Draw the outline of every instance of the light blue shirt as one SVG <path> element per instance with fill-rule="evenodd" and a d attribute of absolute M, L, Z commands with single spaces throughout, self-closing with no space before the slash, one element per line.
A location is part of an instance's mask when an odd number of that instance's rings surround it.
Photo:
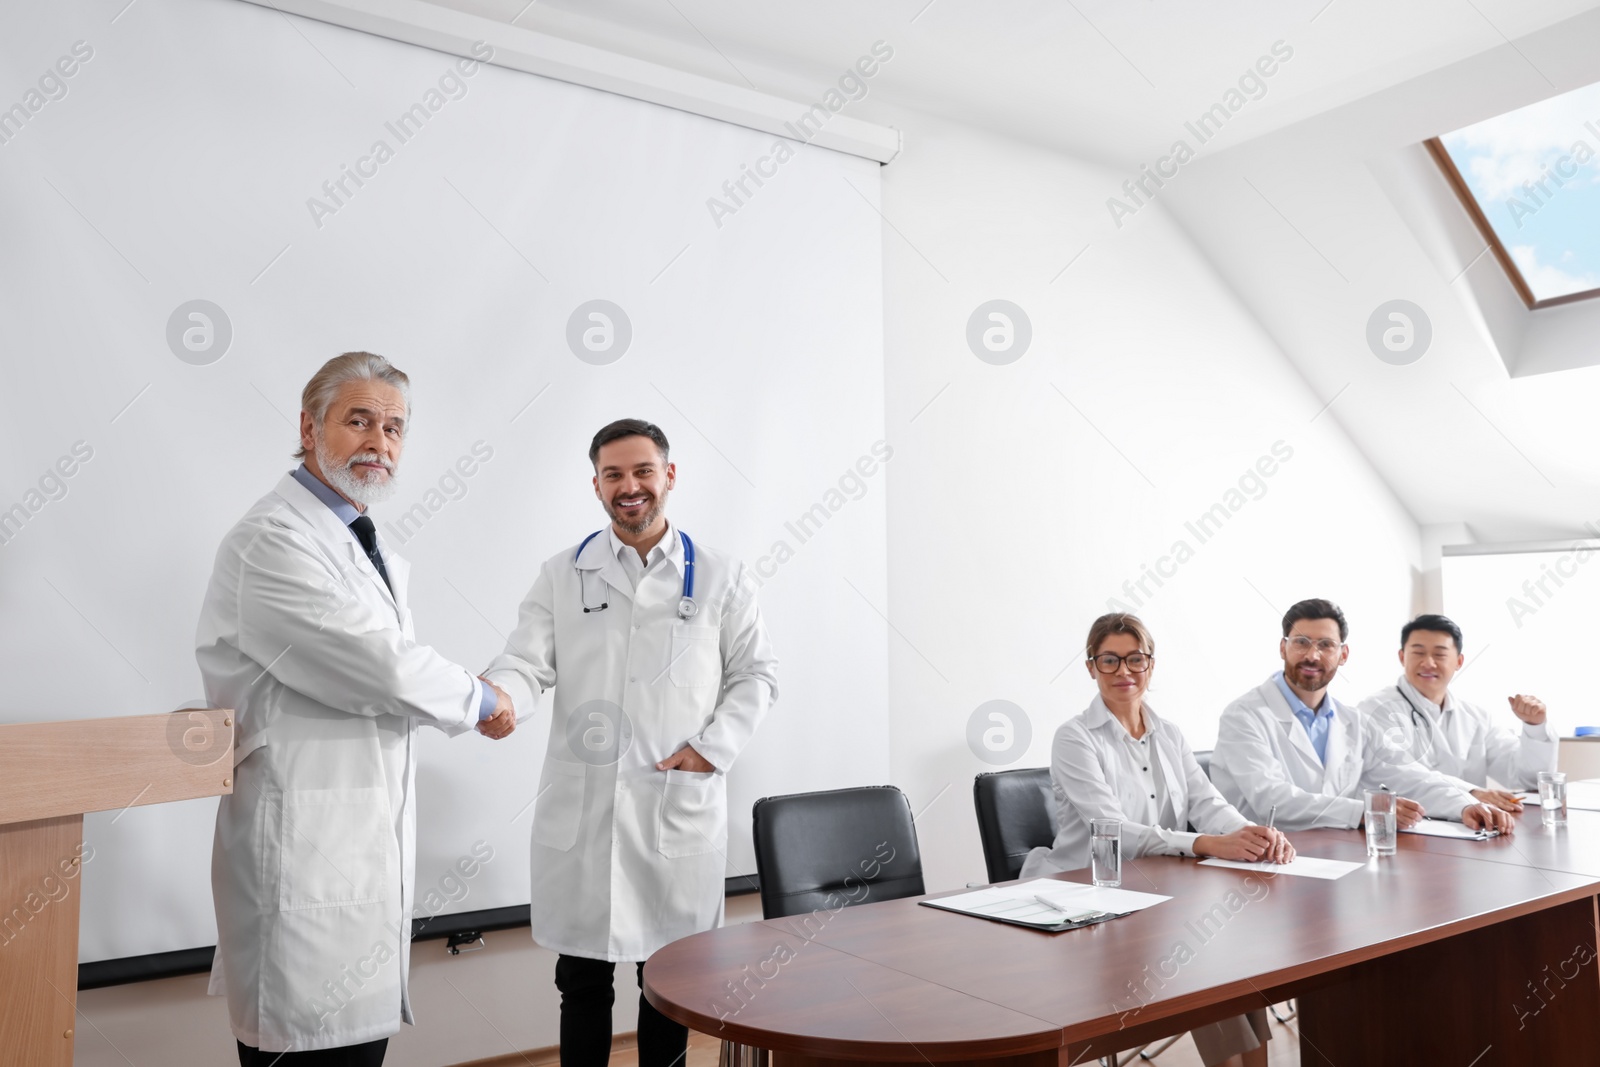
<path fill-rule="evenodd" d="M 360 543 L 353 530 L 349 530 L 350 524 L 362 513 L 351 503 L 314 475 L 303 464 L 291 472 L 291 476 L 329 508 L 346 528 L 353 540 Z M 493 716 L 497 701 L 493 691 L 479 679 L 473 678 L 478 696 L 479 722 Z"/>
<path fill-rule="evenodd" d="M 1324 708 L 1320 713 L 1307 706 L 1287 684 L 1284 674 L 1281 670 L 1274 676 L 1274 680 L 1287 701 L 1291 710 L 1307 731 L 1313 747 L 1320 761 L 1325 765 L 1328 740 L 1335 704 L 1324 694 Z"/>

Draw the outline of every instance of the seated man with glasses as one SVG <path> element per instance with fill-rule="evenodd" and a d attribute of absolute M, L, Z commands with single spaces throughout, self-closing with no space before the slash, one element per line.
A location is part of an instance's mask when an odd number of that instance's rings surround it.
<path fill-rule="evenodd" d="M 1508 812 L 1521 812 L 1522 804 L 1514 793 L 1487 787 L 1490 778 L 1512 789 L 1536 790 L 1539 771 L 1557 769 L 1558 739 L 1548 723 L 1546 706 L 1536 697 L 1520 694 L 1508 698 L 1511 713 L 1522 723 L 1520 732 L 1494 722 L 1486 709 L 1458 700 L 1450 691 L 1451 681 L 1464 664 L 1461 628 L 1446 616 L 1424 613 L 1402 627 L 1399 657 L 1404 673 L 1394 686 L 1387 687 L 1362 702 L 1359 708 L 1368 732 L 1368 744 L 1404 760 L 1413 760 L 1446 776 L 1450 782 L 1483 802 Z"/>
<path fill-rule="evenodd" d="M 1462 821 L 1470 827 L 1510 831 L 1510 818 L 1503 812 L 1480 803 L 1464 788 L 1393 749 L 1377 749 L 1371 744 L 1358 710 L 1337 701 L 1328 688 L 1348 656 L 1348 626 L 1342 611 L 1328 600 L 1310 599 L 1294 604 L 1283 617 L 1280 653 L 1284 668 L 1229 705 L 1222 714 L 1210 772 L 1221 794 L 1250 820 L 1269 822 L 1280 830 L 1358 827 L 1364 816 L 1363 790 L 1384 786 L 1401 795 L 1396 807 L 1399 828 L 1411 827 L 1426 815 Z"/>

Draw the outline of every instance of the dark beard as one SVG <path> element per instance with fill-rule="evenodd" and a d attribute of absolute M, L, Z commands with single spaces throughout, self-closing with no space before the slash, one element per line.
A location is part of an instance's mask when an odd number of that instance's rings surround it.
<path fill-rule="evenodd" d="M 642 534 L 659 518 L 662 512 L 662 506 L 659 498 L 653 498 L 653 505 L 635 522 L 629 522 L 623 519 L 608 501 L 606 509 L 611 519 L 619 528 L 632 535 Z"/>
<path fill-rule="evenodd" d="M 1288 679 L 1301 688 L 1313 691 L 1317 689 L 1328 688 L 1335 676 L 1338 669 L 1337 664 L 1326 668 L 1320 682 L 1309 682 L 1300 677 L 1298 667 L 1290 668 L 1287 674 Z"/>

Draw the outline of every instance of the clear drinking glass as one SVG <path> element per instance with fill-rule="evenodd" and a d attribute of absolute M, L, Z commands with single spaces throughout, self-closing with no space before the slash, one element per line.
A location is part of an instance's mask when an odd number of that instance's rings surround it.
<path fill-rule="evenodd" d="M 1539 771 L 1538 776 L 1538 785 L 1541 809 L 1541 824 L 1547 828 L 1567 825 L 1567 799 L 1566 774 L 1556 771 Z"/>
<path fill-rule="evenodd" d="M 1391 856 L 1397 853 L 1397 795 L 1385 789 L 1364 791 L 1364 821 L 1368 856 L 1373 857 Z"/>
<path fill-rule="evenodd" d="M 1120 887 L 1121 877 L 1120 821 L 1112 819 L 1093 819 L 1091 823 L 1091 872 L 1093 885 L 1101 887 Z"/>

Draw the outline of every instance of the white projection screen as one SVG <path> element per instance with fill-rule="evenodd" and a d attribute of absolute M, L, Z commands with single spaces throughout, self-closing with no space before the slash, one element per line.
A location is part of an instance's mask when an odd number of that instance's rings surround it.
<path fill-rule="evenodd" d="M 1505 699 L 1514 693 L 1530 693 L 1546 702 L 1556 732 L 1569 737 L 1577 726 L 1600 725 L 1600 711 L 1584 670 L 1573 669 L 1587 660 L 1600 638 L 1600 618 L 1593 609 L 1600 595 L 1600 540 L 1578 540 L 1570 542 L 1514 546 L 1495 550 L 1477 546 L 1445 549 L 1442 570 L 1445 613 L 1462 626 L 1467 662 L 1453 687 L 1465 698 L 1483 706 L 1493 714 L 1506 713 L 1505 722 L 1513 725 Z"/>
<path fill-rule="evenodd" d="M 719 226 L 706 201 L 772 149 L 773 135 L 485 64 L 464 77 L 454 57 L 231 0 L 21 4 L 0 47 L 3 105 L 26 101 L 0 147 L 0 443 L 0 722 L 153 714 L 201 704 L 193 631 L 215 548 L 225 530 L 293 464 L 299 389 L 323 360 L 348 349 L 380 351 L 412 376 L 414 416 L 396 498 L 373 512 L 391 545 L 414 564 L 411 597 L 420 639 L 476 671 L 498 652 L 540 563 L 605 522 L 588 481 L 587 442 L 599 425 L 626 414 L 659 421 L 672 439 L 679 478 L 670 513 L 694 537 L 763 565 L 762 605 L 780 657 L 780 702 L 731 775 L 730 875 L 753 872 L 748 810 L 759 795 L 887 781 L 885 578 L 886 561 L 884 431 L 878 164 L 803 144 Z M 90 815 L 80 960 L 95 961 L 215 944 L 208 879 L 215 800 Z M 481 840 L 494 856 L 439 914 L 527 903 L 529 813 L 548 729 L 548 706 L 504 744 L 424 730 L 419 775 L 418 903 Z M 590 301 L 609 301 L 611 330 L 580 313 Z"/>

